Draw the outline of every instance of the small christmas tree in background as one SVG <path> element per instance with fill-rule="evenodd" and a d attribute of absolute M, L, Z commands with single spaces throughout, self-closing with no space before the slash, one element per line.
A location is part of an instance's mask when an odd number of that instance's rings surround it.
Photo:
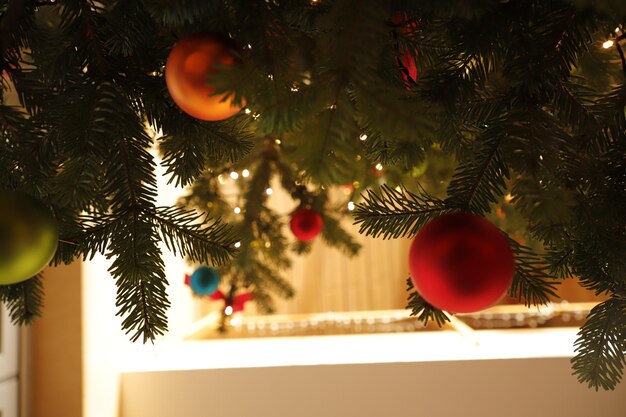
<path fill-rule="evenodd" d="M 546 304 L 562 278 L 578 277 L 583 286 L 608 298 L 592 310 L 578 337 L 573 367 L 581 383 L 612 390 L 622 377 L 626 342 L 626 59 L 623 52 L 626 5 L 612 1 L 317 1 L 177 1 L 4 0 L 0 6 L 0 36 L 3 104 L 0 108 L 0 203 L 25 193 L 41 201 L 53 216 L 59 236 L 52 264 L 68 263 L 103 253 L 110 259 L 123 327 L 135 339 L 151 340 L 166 331 L 167 285 L 159 242 L 195 263 L 217 265 L 232 289 L 247 289 L 262 308 L 271 312 L 273 296 L 291 297 L 293 290 L 280 273 L 289 263 L 288 251 L 306 252 L 322 224 L 321 239 L 352 256 L 359 247 L 339 224 L 339 218 L 353 213 L 362 233 L 383 238 L 413 237 L 427 223 L 445 214 L 467 212 L 481 216 L 506 209 L 508 222 L 498 226 L 517 240 L 509 239 L 516 264 L 509 293 L 529 305 Z M 43 233 L 46 214 L 38 215 L 28 233 L 14 228 L 16 211 L 0 209 L 0 285 L 0 295 L 15 322 L 28 323 L 38 315 L 42 299 L 40 274 L 16 283 L 9 274 L 18 258 L 5 256 Z M 191 186 L 182 207 L 157 207 L 154 146 L 158 146 L 168 176 L 177 186 Z M 298 208 L 288 220 L 266 206 L 274 178 L 293 198 Z M 408 306 L 422 319 L 443 322 L 446 314 L 412 290 Z M 233 201 L 219 186 L 226 175 L 238 181 L 241 191 Z M 29 261 L 41 269 L 48 261 L 45 247 Z M 348 191 L 344 202 L 331 199 L 332 185 Z M 10 89 L 18 94 L 20 106 L 6 104 Z M 289 222 L 299 240 L 287 235 Z M 147 131 L 163 132 L 156 140 Z"/>

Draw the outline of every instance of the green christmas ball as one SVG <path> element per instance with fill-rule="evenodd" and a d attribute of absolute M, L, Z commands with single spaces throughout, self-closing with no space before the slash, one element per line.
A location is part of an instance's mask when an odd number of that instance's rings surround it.
<path fill-rule="evenodd" d="M 40 272 L 50 261 L 55 254 L 58 244 L 58 232 L 56 222 L 47 207 L 38 200 L 24 193 L 7 190 L 0 190 L 0 285 L 7 285 L 17 283 L 28 279 Z"/>

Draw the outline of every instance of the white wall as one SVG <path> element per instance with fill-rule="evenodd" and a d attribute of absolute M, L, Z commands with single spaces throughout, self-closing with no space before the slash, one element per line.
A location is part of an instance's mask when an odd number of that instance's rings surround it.
<path fill-rule="evenodd" d="M 568 359 L 563 358 L 499 360 L 303 366 L 134 373 L 123 375 L 121 417 L 169 417 L 174 416 L 195 417 L 218 416 L 241 417 L 527 417 L 624 417 L 626 413 L 626 382 L 613 392 L 594 392 L 579 384 L 570 374 Z"/>

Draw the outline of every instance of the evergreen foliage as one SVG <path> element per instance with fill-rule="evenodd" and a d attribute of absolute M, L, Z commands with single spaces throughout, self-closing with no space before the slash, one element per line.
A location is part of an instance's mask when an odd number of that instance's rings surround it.
<path fill-rule="evenodd" d="M 338 222 L 348 211 L 333 204 L 330 185 L 354 185 L 353 201 L 367 188 L 353 213 L 362 233 L 383 238 L 411 237 L 433 217 L 460 210 L 489 217 L 507 202 L 532 239 L 527 246 L 513 242 L 517 266 L 511 293 L 530 306 L 547 302 L 560 278 L 579 277 L 583 286 L 608 299 L 592 311 L 578 338 L 573 366 L 579 380 L 597 388 L 613 389 L 623 374 L 625 348 L 626 246 L 626 60 L 624 56 L 626 7 L 614 0 L 436 1 L 421 2 L 360 0 L 315 1 L 157 0 L 1 0 L 0 5 L 0 67 L 3 102 L 0 106 L 0 189 L 20 189 L 45 201 L 58 221 L 61 239 L 53 265 L 104 253 L 112 262 L 110 271 L 118 286 L 117 306 L 132 340 L 151 340 L 166 331 L 167 285 L 159 242 L 196 263 L 219 264 L 234 289 L 250 288 L 260 306 L 271 312 L 273 295 L 291 297 L 293 290 L 281 273 L 289 264 L 288 251 L 306 252 L 311 245 L 291 242 L 285 233 L 285 213 L 277 213 L 267 207 L 267 189 L 278 182 L 298 204 L 315 208 L 325 220 L 323 239 L 351 256 L 359 247 Z M 203 30 L 229 34 L 240 47 L 241 64 L 214 77 L 220 92 L 229 92 L 239 104 L 245 99 L 248 111 L 222 122 L 200 122 L 181 112 L 169 98 L 164 79 L 164 62 L 177 39 Z M 42 297 L 40 276 L 20 284 L 0 288 L 0 296 L 16 322 L 25 323 L 38 315 Z M 180 207 L 156 206 L 156 147 L 172 184 L 192 187 Z M 245 168 L 252 172 L 248 182 L 240 182 L 241 202 L 232 201 L 219 186 L 220 175 Z M 422 320 L 443 323 L 447 318 L 412 291 L 408 307 Z M 417 81 L 403 79 L 403 52 L 408 50 L 418 69 Z M 384 180 L 373 166 L 384 164 Z M 164 133 L 156 140 L 146 128 Z M 608 38 L 614 42 L 608 49 L 601 46 Z M 20 103 L 9 100 L 14 91 Z"/>

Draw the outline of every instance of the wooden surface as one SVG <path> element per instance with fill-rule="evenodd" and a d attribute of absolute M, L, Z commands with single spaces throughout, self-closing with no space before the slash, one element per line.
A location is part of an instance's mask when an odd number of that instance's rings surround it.
<path fill-rule="evenodd" d="M 22 417 L 82 417 L 82 365 L 81 342 L 81 301 L 80 262 L 76 262 L 71 265 L 47 269 L 44 274 L 45 296 L 43 316 L 36 321 L 25 340 L 27 345 L 23 352 L 27 355 L 26 382 L 23 404 L 25 408 Z"/>

